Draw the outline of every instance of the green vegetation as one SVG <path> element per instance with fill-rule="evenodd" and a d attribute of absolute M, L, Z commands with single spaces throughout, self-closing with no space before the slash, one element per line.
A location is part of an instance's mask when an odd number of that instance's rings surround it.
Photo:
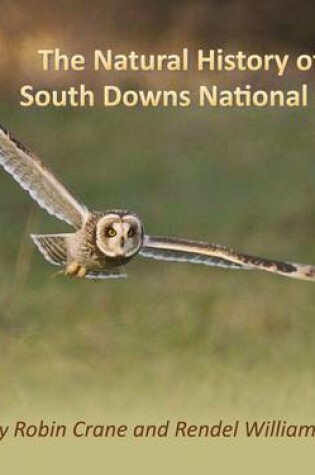
<path fill-rule="evenodd" d="M 0 264 L 1 272 L 0 301 L 0 366 L 1 388 L 0 401 L 2 408 L 36 411 L 40 407 L 70 411 L 74 409 L 130 412 L 153 405 L 156 411 L 172 410 L 185 415 L 203 410 L 248 411 L 283 415 L 288 410 L 312 412 L 315 393 L 315 284 L 287 279 L 262 273 L 229 271 L 198 266 L 137 260 L 128 266 L 129 279 L 125 281 L 81 282 L 54 276 L 56 269 L 45 262 L 26 237 L 27 232 L 66 231 L 67 227 L 34 206 L 28 196 L 4 172 L 0 171 Z M 243 112 L 173 111 L 77 111 L 73 112 L 17 111 L 3 108 L 0 115 L 2 123 L 43 158 L 46 162 L 85 203 L 96 208 L 126 207 L 135 210 L 143 218 L 147 232 L 219 242 L 243 251 L 300 262 L 315 263 L 315 201 L 314 182 L 315 116 L 311 112 L 273 111 Z"/>

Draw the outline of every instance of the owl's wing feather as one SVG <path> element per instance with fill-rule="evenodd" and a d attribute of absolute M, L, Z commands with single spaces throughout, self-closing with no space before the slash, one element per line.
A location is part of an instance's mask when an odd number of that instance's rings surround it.
<path fill-rule="evenodd" d="M 217 252 L 218 246 L 211 244 L 202 243 L 198 242 L 179 239 L 149 236 L 145 236 L 142 249 L 141 247 L 139 254 L 144 257 L 159 260 L 183 262 L 187 262 L 195 264 L 202 264 L 208 266 L 227 268 L 232 269 L 247 270 L 250 268 L 241 262 L 234 262 L 224 253 Z"/>
<path fill-rule="evenodd" d="M 67 247 L 67 239 L 73 234 L 52 234 L 38 235 L 32 234 L 31 237 L 38 249 L 40 251 L 47 261 L 54 265 L 58 265 L 59 266 L 67 264 L 67 256 L 68 252 Z"/>
<path fill-rule="evenodd" d="M 37 203 L 49 213 L 66 222 L 77 229 L 81 227 L 88 212 L 84 205 L 80 204 L 46 167 L 43 163 L 24 146 L 15 139 L 4 129 L 0 125 L 0 164 L 8 173 L 12 175 L 22 188 L 26 190 Z"/>
<path fill-rule="evenodd" d="M 172 238 L 145 236 L 142 249 L 138 253 L 144 257 L 161 260 L 187 262 L 228 268 L 232 269 L 255 270 L 262 270 L 289 277 L 298 279 L 315 281 L 315 268 L 314 266 L 284 262 L 239 253 L 233 250 L 220 245 Z"/>
<path fill-rule="evenodd" d="M 92 280 L 98 280 L 119 279 L 123 279 L 129 277 L 123 268 L 113 268 L 111 269 L 105 269 L 98 271 L 92 271 L 90 269 L 87 273 L 86 278 Z"/>

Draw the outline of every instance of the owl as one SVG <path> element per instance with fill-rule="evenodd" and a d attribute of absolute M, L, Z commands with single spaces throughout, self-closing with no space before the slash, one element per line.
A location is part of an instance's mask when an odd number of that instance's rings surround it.
<path fill-rule="evenodd" d="M 39 159 L 9 133 L 4 128 L 0 128 L 0 164 L 31 196 L 37 203 L 49 213 L 64 221 L 74 228 L 74 232 L 59 234 L 36 234 L 30 235 L 38 249 L 50 264 L 63 267 L 62 273 L 69 277 L 96 279 L 126 278 L 125 265 L 135 257 L 139 255 L 145 258 L 169 261 L 187 262 L 230 269 L 249 270 L 262 270 L 288 277 L 315 281 L 315 267 L 267 259 L 237 252 L 232 249 L 220 245 L 175 238 L 151 236 L 145 233 L 143 223 L 135 213 L 129 210 L 111 209 L 103 211 L 95 211 L 88 208 L 74 197 L 68 190 L 46 167 Z"/>

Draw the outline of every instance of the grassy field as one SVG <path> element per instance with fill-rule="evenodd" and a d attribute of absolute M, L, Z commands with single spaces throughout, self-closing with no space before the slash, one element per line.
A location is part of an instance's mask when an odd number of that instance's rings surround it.
<path fill-rule="evenodd" d="M 0 288 L 0 405 L 8 410 L 87 412 L 93 410 L 114 413 L 160 412 L 196 415 L 204 411 L 277 415 L 314 413 L 315 387 L 315 285 L 261 273 L 229 271 L 198 266 L 144 261 L 140 258 L 128 266 L 129 279 L 125 281 L 81 282 L 54 276 L 56 269 L 45 262 L 35 250 L 28 236 L 29 232 L 67 231 L 67 227 L 34 206 L 29 198 L 5 173 L 0 171 L 0 264 L 2 280 Z M 173 111 L 79 111 L 71 112 L 17 111 L 3 106 L 0 112 L 1 122 L 42 157 L 46 162 L 84 202 L 94 208 L 126 207 L 134 210 L 143 218 L 147 232 L 219 242 L 242 251 L 299 262 L 315 263 L 315 183 L 315 116 L 312 112 L 273 111 L 245 112 Z"/>

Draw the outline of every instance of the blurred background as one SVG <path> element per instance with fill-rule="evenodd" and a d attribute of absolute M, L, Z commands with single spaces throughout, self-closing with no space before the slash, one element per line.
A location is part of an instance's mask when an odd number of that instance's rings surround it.
<path fill-rule="evenodd" d="M 0 20 L 0 72 L 3 85 L 0 94 L 4 99 L 15 98 L 20 85 L 30 83 L 38 87 L 63 86 L 83 82 L 92 87 L 105 81 L 111 83 L 123 83 L 127 86 L 138 86 L 152 88 L 189 86 L 202 79 L 209 81 L 210 77 L 193 71 L 178 74 L 165 72 L 155 73 L 91 73 L 91 68 L 79 73 L 51 72 L 42 72 L 37 50 L 57 47 L 70 54 L 80 53 L 86 56 L 88 63 L 94 48 L 103 49 L 110 48 L 117 53 L 134 51 L 146 53 L 180 52 L 183 47 L 189 47 L 192 55 L 198 48 L 221 48 L 230 52 L 242 51 L 254 53 L 313 53 L 314 46 L 313 25 L 315 6 L 313 2 L 305 1 L 302 6 L 293 0 L 255 2 L 230 0 L 196 0 L 147 1 L 143 0 L 98 0 L 91 2 L 81 0 L 64 2 L 57 0 L 47 8 L 47 3 L 39 0 L 30 0 L 26 2 L 19 0 L 1 0 L 2 9 L 5 13 Z M 261 84 L 280 81 L 274 73 L 262 76 L 257 73 L 246 78 L 233 73 L 221 74 L 220 80 L 235 82 L 252 80 Z M 287 78 L 294 73 L 289 69 L 286 74 Z M 312 71 L 307 75 L 312 81 Z M 211 75 L 212 82 L 216 75 Z"/>
<path fill-rule="evenodd" d="M 120 207 L 132 208 L 141 216 L 149 233 L 218 242 L 252 254 L 315 264 L 314 232 L 315 117 L 312 110 L 98 110 L 23 110 L 18 107 L 18 87 L 28 81 L 49 87 L 77 81 L 80 76 L 39 74 L 37 48 L 62 47 L 71 52 L 88 52 L 94 47 L 155 52 L 190 47 L 224 47 L 254 51 L 312 51 L 314 4 L 306 1 L 302 8 L 292 1 L 258 3 L 229 1 L 136 1 L 56 2 L 48 8 L 45 2 L 2 1 L 0 25 L 0 120 L 10 131 L 37 153 L 87 205 L 95 208 Z M 0 174 L 0 267 L 3 273 L 0 287 L 1 407 L 13 411 L 83 413 L 99 411 L 103 414 L 144 414 L 152 418 L 153 412 L 168 415 L 240 414 L 285 417 L 314 413 L 315 380 L 315 285 L 266 274 L 219 270 L 198 266 L 138 260 L 128 265 L 129 280 L 97 283 L 65 280 L 34 250 L 29 233 L 65 232 L 68 227 L 41 211 L 3 170 Z M 160 76 L 147 75 L 146 80 L 159 84 Z M 95 76 L 83 80 L 104 82 L 104 77 Z M 179 87 L 187 79 L 177 77 Z M 136 83 L 140 76 L 130 78 Z"/>

